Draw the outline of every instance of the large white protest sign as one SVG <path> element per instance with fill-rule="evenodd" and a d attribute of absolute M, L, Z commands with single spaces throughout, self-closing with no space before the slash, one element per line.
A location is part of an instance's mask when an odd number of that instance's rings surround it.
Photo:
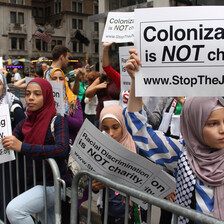
<path fill-rule="evenodd" d="M 63 117 L 65 112 L 63 97 L 63 84 L 58 82 L 54 82 L 50 81 L 50 83 L 52 86 L 53 91 L 53 95 L 54 99 L 57 112 L 57 113 L 62 115 Z M 26 77 L 26 86 L 33 78 L 30 77 Z"/>
<path fill-rule="evenodd" d="M 142 65 L 140 71 L 136 75 L 136 96 L 212 96 L 223 95 L 224 73 L 224 51 L 223 47 L 224 33 L 224 6 L 201 6 L 199 7 L 180 7 L 158 8 L 136 9 L 134 17 L 135 21 L 135 46 L 138 50 Z"/>
<path fill-rule="evenodd" d="M 4 105 L 0 106 L 0 112 L 1 110 L 0 119 L 0 163 L 2 163 L 10 161 L 15 159 L 14 151 L 12 150 L 7 150 L 3 147 L 2 142 L 2 138 L 4 138 L 6 136 L 11 136 L 12 134 L 11 126 L 11 122 L 10 118 L 9 109 L 8 105 Z"/>
<path fill-rule="evenodd" d="M 109 12 L 107 18 L 106 24 L 104 30 L 102 41 L 103 42 L 113 42 L 120 43 L 129 42 L 133 42 L 134 40 L 134 17 L 133 19 L 134 13 L 132 12 Z"/>
<path fill-rule="evenodd" d="M 83 169 L 87 169 L 107 177 L 114 181 L 125 185 L 162 198 L 175 190 L 175 179 L 163 171 L 161 167 L 141 156 L 130 151 L 109 136 L 102 133 L 86 119 L 80 130 L 72 147 L 71 152 L 72 157 L 76 160 Z"/>
<path fill-rule="evenodd" d="M 126 70 L 125 65 L 130 56 L 129 51 L 129 49 L 133 48 L 133 46 L 126 46 L 122 47 L 119 47 L 119 61 L 120 67 L 121 83 L 121 92 L 125 90 L 129 90 L 130 89 L 131 79 L 129 75 Z"/>

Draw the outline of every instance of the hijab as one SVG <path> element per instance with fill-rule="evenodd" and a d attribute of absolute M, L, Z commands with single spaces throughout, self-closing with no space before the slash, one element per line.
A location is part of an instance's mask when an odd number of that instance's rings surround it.
<path fill-rule="evenodd" d="M 212 111 L 216 109 L 224 108 L 224 99 L 221 97 L 188 97 L 185 102 L 183 106 L 182 111 L 180 118 L 180 129 L 184 139 L 186 143 L 187 155 L 192 169 L 197 177 L 208 185 L 214 187 L 214 217 L 224 220 L 224 149 L 216 149 L 212 148 L 205 144 L 203 137 L 203 128 Z"/>
<path fill-rule="evenodd" d="M 36 111 L 31 111 L 27 108 L 27 117 L 22 128 L 22 132 L 24 136 L 24 141 L 22 142 L 39 145 L 43 145 L 46 135 L 48 128 L 52 118 L 56 115 L 55 101 L 54 101 L 52 88 L 51 84 L 47 81 L 41 78 L 36 78 L 31 80 L 28 84 L 26 88 L 32 83 L 38 84 L 41 87 L 43 95 L 43 107 Z"/>
<path fill-rule="evenodd" d="M 2 72 L 0 72 L 0 79 L 3 85 L 2 95 L 0 97 L 0 105 L 8 104 L 10 109 L 11 105 L 12 107 L 13 102 L 15 99 L 19 100 L 15 95 L 8 91 L 6 78 Z"/>
<path fill-rule="evenodd" d="M 122 128 L 122 137 L 120 141 L 118 142 L 121 144 L 125 147 L 131 151 L 136 153 L 136 149 L 135 144 L 125 125 L 122 112 L 123 112 L 123 108 L 121 106 L 117 105 L 109 105 L 111 106 L 104 107 L 101 112 L 100 114 L 99 125 L 100 130 L 102 130 L 102 123 L 105 118 L 112 118 L 118 121 L 120 124 Z"/>
<path fill-rule="evenodd" d="M 56 71 L 60 71 L 62 73 L 64 81 L 65 86 L 64 93 L 65 110 L 66 113 L 68 113 L 68 111 L 72 111 L 73 113 L 74 109 L 74 108 L 76 104 L 77 95 L 74 94 L 69 87 L 68 81 L 67 81 L 64 73 L 60 68 L 56 68 L 52 70 L 50 78 L 52 78 L 54 74 Z"/>

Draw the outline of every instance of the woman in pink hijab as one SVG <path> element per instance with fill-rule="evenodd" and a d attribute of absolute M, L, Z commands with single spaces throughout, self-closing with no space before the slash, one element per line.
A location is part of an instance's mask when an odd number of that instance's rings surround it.
<path fill-rule="evenodd" d="M 135 144 L 131 136 L 127 130 L 124 121 L 122 113 L 124 108 L 118 105 L 111 105 L 104 108 L 103 109 L 100 114 L 99 125 L 100 130 L 105 132 L 125 147 L 129 150 L 135 153 L 136 153 L 136 149 Z M 123 223 L 124 223 L 125 208 L 125 204 L 123 201 L 123 196 L 111 189 L 109 191 L 109 199 L 108 220 L 108 224 Z M 95 181 L 93 181 L 92 187 L 94 191 L 98 191 L 99 189 L 103 189 L 105 186 L 99 182 Z M 133 215 L 131 212 L 130 216 L 133 220 Z M 102 214 L 101 218 L 103 219 L 104 214 Z M 102 212 L 104 212 L 104 209 L 102 209 Z M 129 203 L 132 204 L 132 202 Z"/>

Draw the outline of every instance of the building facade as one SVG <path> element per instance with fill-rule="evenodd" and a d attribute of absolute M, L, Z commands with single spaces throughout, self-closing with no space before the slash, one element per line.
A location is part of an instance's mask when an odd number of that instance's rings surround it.
<path fill-rule="evenodd" d="M 98 0 L 68 0 L 64 1 L 60 0 L 0 0 L 0 36 L 0 55 L 5 59 L 11 58 L 12 59 L 25 58 L 30 60 L 45 57 L 51 59 L 51 51 L 56 44 L 60 44 L 64 45 L 70 49 L 72 59 L 78 59 L 83 65 L 88 54 L 89 64 L 97 64 L 99 59 L 98 60 L 99 47 L 98 22 L 89 22 L 88 17 L 95 14 L 98 14 Z M 48 44 L 36 36 L 35 34 L 38 28 L 52 36 L 52 41 Z M 81 38 L 77 39 L 75 36 L 77 31 L 84 37 L 87 42 Z"/>

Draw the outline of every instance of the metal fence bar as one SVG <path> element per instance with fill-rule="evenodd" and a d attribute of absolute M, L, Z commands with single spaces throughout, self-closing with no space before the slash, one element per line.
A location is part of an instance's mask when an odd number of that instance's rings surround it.
<path fill-rule="evenodd" d="M 149 204 L 156 206 L 173 213 L 178 215 L 181 216 L 188 218 L 193 221 L 205 224 L 224 224 L 224 221 L 215 218 L 201 213 L 194 210 L 183 207 L 177 204 L 164 199 L 161 199 L 154 196 L 138 190 L 119 184 L 114 182 L 107 178 L 102 176 L 85 170 L 81 170 L 73 177 L 72 188 L 72 195 L 74 194 L 73 192 L 77 188 L 79 180 L 81 176 L 86 175 L 106 185 L 106 189 L 111 188 L 115 189 L 120 192 L 126 193 L 126 194 L 138 199 L 139 199 Z M 74 209 L 74 204 L 77 204 L 77 197 L 75 198 L 71 197 L 71 224 L 74 223 L 73 221 L 75 218 L 78 211 Z"/>
<path fill-rule="evenodd" d="M 61 191 L 62 193 L 61 186 L 61 182 L 62 182 L 59 169 L 57 164 L 55 160 L 51 158 L 47 159 L 46 160 L 50 166 L 52 171 L 54 181 L 55 193 L 55 224 L 61 224 Z M 63 198 L 67 197 L 66 196 L 66 194 L 62 196 L 64 197 Z M 63 191 L 65 193 L 66 193 L 65 190 L 64 188 Z M 65 187 L 64 185 L 63 187 Z"/>
<path fill-rule="evenodd" d="M 88 209 L 87 213 L 88 211 L 87 218 L 87 224 L 90 224 L 91 222 L 91 214 L 92 200 L 92 188 L 90 187 L 88 189 L 88 198 L 91 200 L 88 200 Z M 89 184 L 89 186 L 93 186 L 92 185 L 92 180 L 90 177 L 88 182 Z"/>

